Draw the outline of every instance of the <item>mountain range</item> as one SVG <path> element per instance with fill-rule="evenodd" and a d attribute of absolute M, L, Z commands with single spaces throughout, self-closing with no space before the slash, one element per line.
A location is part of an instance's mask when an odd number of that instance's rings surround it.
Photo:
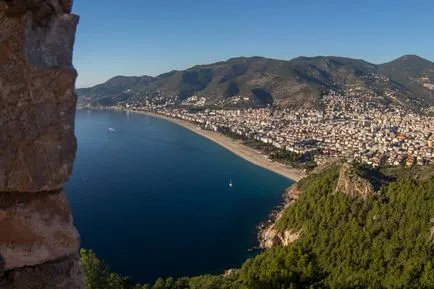
<path fill-rule="evenodd" d="M 320 105 L 322 96 L 331 91 L 344 95 L 350 94 L 354 97 L 373 97 L 381 102 L 392 103 L 416 110 L 425 110 L 434 106 L 434 63 L 428 60 L 415 55 L 406 55 L 387 63 L 376 65 L 363 60 L 332 56 L 298 57 L 291 60 L 279 60 L 260 57 L 240 57 L 217 63 L 194 66 L 185 70 L 174 70 L 155 77 L 147 76 L 116 76 L 104 83 L 88 88 L 76 89 L 79 106 L 109 106 L 125 103 L 139 105 L 147 102 L 177 105 L 198 105 L 196 101 L 201 100 L 200 106 L 229 108 L 234 107 L 262 107 L 271 105 L 283 107 L 314 107 Z"/>

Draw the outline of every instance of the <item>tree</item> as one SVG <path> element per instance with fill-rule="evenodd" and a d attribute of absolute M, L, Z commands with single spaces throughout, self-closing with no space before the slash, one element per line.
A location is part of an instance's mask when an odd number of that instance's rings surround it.
<path fill-rule="evenodd" d="M 108 269 L 106 265 L 102 261 L 98 259 L 94 252 L 91 250 L 81 249 L 80 254 L 82 266 L 85 278 L 85 285 L 86 289 L 97 289 L 104 288 L 108 287 L 108 282 L 107 278 L 108 274 Z"/>

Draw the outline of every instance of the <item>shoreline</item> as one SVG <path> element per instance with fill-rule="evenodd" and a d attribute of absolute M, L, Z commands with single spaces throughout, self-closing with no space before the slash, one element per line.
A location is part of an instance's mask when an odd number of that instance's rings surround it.
<path fill-rule="evenodd" d="M 253 164 L 274 172 L 291 180 L 297 182 L 305 176 L 305 174 L 302 170 L 294 168 L 289 168 L 282 164 L 268 159 L 265 155 L 244 144 L 239 141 L 232 139 L 217 132 L 201 129 L 192 123 L 182 120 L 169 117 L 155 113 L 143 111 L 129 111 L 141 114 L 148 115 L 169 121 L 185 128 L 199 135 L 208 139 L 232 152 L 236 155 Z"/>
<path fill-rule="evenodd" d="M 267 156 L 244 144 L 238 141 L 225 136 L 218 132 L 200 129 L 197 125 L 187 121 L 174 118 L 152 112 L 131 110 L 117 107 L 103 108 L 103 109 L 125 111 L 146 115 L 166 120 L 181 126 L 197 134 L 210 140 L 235 154 L 236 155 L 253 164 L 283 176 L 295 182 L 297 182 L 307 175 L 301 169 L 291 168 L 287 167 L 281 163 L 269 160 Z"/>

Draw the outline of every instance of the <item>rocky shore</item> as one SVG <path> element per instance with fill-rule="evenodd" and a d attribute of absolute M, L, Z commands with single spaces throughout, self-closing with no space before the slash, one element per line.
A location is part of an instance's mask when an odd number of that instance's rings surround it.
<path fill-rule="evenodd" d="M 249 147 L 236 140 L 232 139 L 217 132 L 204 130 L 192 123 L 182 120 L 169 117 L 156 113 L 145 111 L 128 110 L 120 107 L 103 107 L 94 109 L 127 111 L 151 116 L 163 119 L 177 124 L 193 132 L 209 139 L 248 161 L 254 164 L 269 170 L 293 180 L 297 182 L 306 176 L 305 172 L 299 169 L 291 168 L 287 167 L 280 163 L 269 160 L 264 154 Z M 296 182 L 292 186 L 284 191 L 282 203 L 271 212 L 267 220 L 258 225 L 258 233 L 259 249 L 265 249 L 280 245 L 286 246 L 300 237 L 301 232 L 289 230 L 282 232 L 278 232 L 275 225 L 282 216 L 286 208 L 298 198 L 299 192 Z"/>
<path fill-rule="evenodd" d="M 268 249 L 279 245 L 286 246 L 291 243 L 297 240 L 301 236 L 301 231 L 287 230 L 280 232 L 277 230 L 276 225 L 284 213 L 287 208 L 298 199 L 300 192 L 297 183 L 295 183 L 285 191 L 283 198 L 283 203 L 279 206 L 274 209 L 267 220 L 261 223 L 258 227 L 258 233 L 259 247 L 262 249 Z"/>

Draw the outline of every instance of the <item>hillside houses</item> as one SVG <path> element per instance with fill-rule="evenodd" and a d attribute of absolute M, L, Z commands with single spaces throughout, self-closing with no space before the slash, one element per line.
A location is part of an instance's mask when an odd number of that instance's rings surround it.
<path fill-rule="evenodd" d="M 147 105 L 135 108 L 143 110 L 149 110 L 172 117 L 196 123 L 206 129 L 216 131 L 227 129 L 241 136 L 252 138 L 280 149 L 302 154 L 312 152 L 316 153 L 315 160 L 319 165 L 330 158 L 341 157 L 353 161 L 366 163 L 375 167 L 383 164 L 395 166 L 400 165 L 419 165 L 434 163 L 434 118 L 415 114 L 398 107 L 385 105 L 375 100 L 375 95 L 359 97 L 355 88 L 347 95 L 331 92 L 322 98 L 323 107 L 321 110 L 304 108 L 295 110 L 263 108 L 259 109 L 209 109 L 192 112 L 185 108 L 170 108 L 164 105 Z"/>

